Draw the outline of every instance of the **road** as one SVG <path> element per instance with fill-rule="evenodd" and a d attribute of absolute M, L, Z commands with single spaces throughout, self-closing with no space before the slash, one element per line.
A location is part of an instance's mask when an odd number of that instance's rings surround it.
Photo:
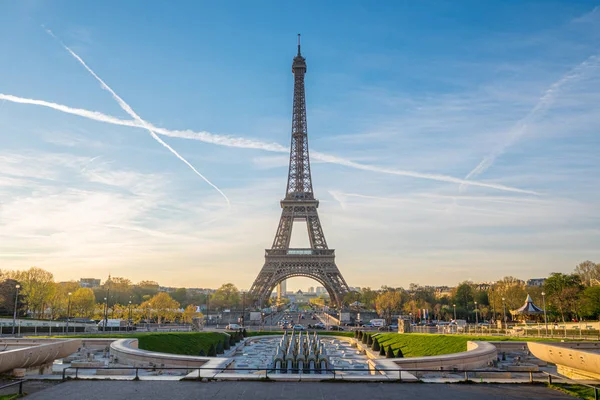
<path fill-rule="evenodd" d="M 210 382 L 159 381 L 81 381 L 68 381 L 27 396 L 27 400 L 59 399 L 63 400 L 78 399 L 95 400 L 118 399 L 160 399 L 179 400 L 212 398 L 233 399 L 253 399 L 278 400 L 283 398 L 291 400 L 304 399 L 338 399 L 342 400 L 353 399 L 386 400 L 398 398 L 403 399 L 469 400 L 482 399 L 490 400 L 511 399 L 566 400 L 572 397 L 541 385 L 498 384 L 478 384 L 464 385 L 458 384 L 364 383 L 288 382 L 252 382 L 232 381 Z"/>

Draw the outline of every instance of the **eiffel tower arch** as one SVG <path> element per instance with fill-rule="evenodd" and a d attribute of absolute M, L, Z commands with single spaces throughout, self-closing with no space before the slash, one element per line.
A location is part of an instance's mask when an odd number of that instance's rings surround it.
<path fill-rule="evenodd" d="M 289 171 L 285 198 L 280 203 L 282 212 L 278 228 L 271 249 L 265 250 L 265 263 L 249 292 L 259 306 L 263 305 L 276 286 L 284 280 L 293 277 L 307 277 L 319 281 L 328 292 L 332 301 L 341 306 L 345 294 L 349 289 L 335 262 L 335 250 L 328 248 L 318 214 L 319 201 L 314 197 L 310 167 L 307 128 L 304 77 L 307 69 L 305 59 L 300 52 L 300 35 L 298 35 L 298 53 L 293 60 L 292 69 L 294 77 L 294 92 Z M 294 221 L 306 221 L 310 248 L 290 248 L 290 242 Z"/>

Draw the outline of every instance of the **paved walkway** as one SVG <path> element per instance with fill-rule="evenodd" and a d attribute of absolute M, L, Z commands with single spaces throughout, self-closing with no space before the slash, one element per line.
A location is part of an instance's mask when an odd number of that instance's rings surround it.
<path fill-rule="evenodd" d="M 376 383 L 340 383 L 268 382 L 187 382 L 145 381 L 133 382 L 111 381 L 69 381 L 27 396 L 27 400 L 68 399 L 103 400 L 110 399 L 163 399 L 174 400 L 208 398 L 239 399 L 291 399 L 324 399 L 333 400 L 366 399 L 371 400 L 386 399 L 432 399 L 455 400 L 484 399 L 488 400 L 511 399 L 573 399 L 567 395 L 540 385 L 528 385 L 446 384 Z"/>

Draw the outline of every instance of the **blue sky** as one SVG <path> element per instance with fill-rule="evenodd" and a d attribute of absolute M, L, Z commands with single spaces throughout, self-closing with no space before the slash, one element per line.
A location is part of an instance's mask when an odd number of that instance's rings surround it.
<path fill-rule="evenodd" d="M 325 2 L 303 2 L 300 9 L 278 2 L 152 2 L 5 1 L 0 3 L 0 208 L 0 268 L 25 268 L 34 265 L 51 270 L 61 280 L 118 275 L 136 280 L 153 279 L 169 286 L 215 287 L 227 281 L 248 289 L 264 262 L 264 248 L 270 247 L 280 214 L 279 199 L 284 196 L 288 157 L 282 149 L 289 145 L 293 83 L 291 64 L 299 31 L 308 65 L 306 80 L 308 123 L 314 184 L 327 241 L 336 250 L 338 266 L 351 286 L 451 284 L 467 279 L 490 280 L 512 275 L 525 279 L 571 269 L 585 259 L 600 261 L 599 197 L 600 59 L 600 9 L 595 1 L 539 1 Z M 42 24 L 84 60 L 140 117 L 157 128 L 165 141 L 229 198 L 230 207 L 219 193 L 143 129 L 106 122 L 106 115 L 125 121 L 134 120 L 74 57 L 42 28 Z M 96 120 L 34 104 L 22 104 L 25 99 L 103 113 Z M 304 288 L 315 283 L 294 278 L 287 287 Z M 301 246 L 306 239 L 296 229 L 293 243 Z"/>

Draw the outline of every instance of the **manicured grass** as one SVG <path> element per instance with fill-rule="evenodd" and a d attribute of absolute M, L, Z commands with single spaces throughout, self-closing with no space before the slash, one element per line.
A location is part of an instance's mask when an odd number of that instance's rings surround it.
<path fill-rule="evenodd" d="M 592 400 L 594 399 L 594 390 L 591 388 L 585 386 L 573 384 L 552 384 L 547 386 L 551 388 L 562 392 L 581 399 Z"/>
<path fill-rule="evenodd" d="M 447 335 L 441 334 L 419 334 L 413 333 L 409 334 L 387 333 L 370 333 L 377 336 L 380 345 L 382 345 L 387 349 L 390 345 L 395 352 L 401 348 L 404 357 L 417 357 L 441 355 L 467 351 L 467 341 L 553 341 L 549 339 L 529 338 L 519 338 L 496 336 Z"/>
<path fill-rule="evenodd" d="M 17 394 L 12 394 L 10 395 L 0 395 L 0 400 L 11 400 L 19 398 L 19 395 Z"/>
<path fill-rule="evenodd" d="M 188 355 L 198 356 L 202 349 L 207 354 L 211 344 L 217 345 L 218 341 L 224 341 L 226 337 L 224 333 L 210 332 L 184 332 L 180 333 L 168 332 L 163 333 L 136 333 L 132 334 L 98 335 L 70 335 L 69 338 L 137 338 L 139 348 L 144 350 L 175 354 Z"/>

